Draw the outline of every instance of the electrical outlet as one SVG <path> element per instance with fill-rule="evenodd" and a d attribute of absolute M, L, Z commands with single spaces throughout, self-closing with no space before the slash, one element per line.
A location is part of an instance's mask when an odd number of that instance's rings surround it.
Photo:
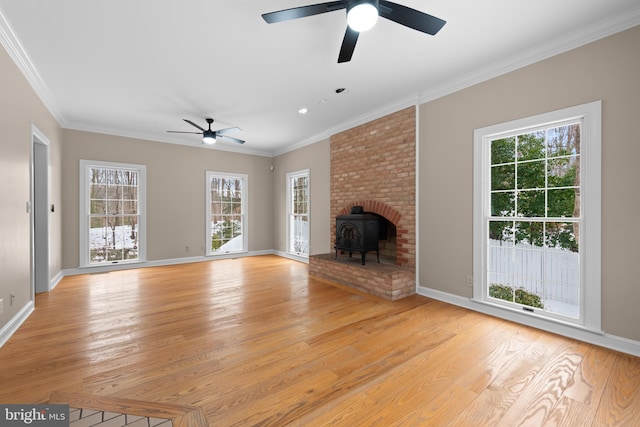
<path fill-rule="evenodd" d="M 190 251 L 190 247 L 189 246 L 185 246 L 185 252 L 189 252 Z"/>
<path fill-rule="evenodd" d="M 473 287 L 473 277 L 470 275 L 467 276 L 466 285 L 468 287 Z"/>
<path fill-rule="evenodd" d="M 3 311 L 3 300 L 4 299 L 0 298 L 0 315 Z"/>

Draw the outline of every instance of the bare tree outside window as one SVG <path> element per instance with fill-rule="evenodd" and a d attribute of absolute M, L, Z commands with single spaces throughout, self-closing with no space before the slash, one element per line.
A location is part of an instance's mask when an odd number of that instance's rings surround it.
<path fill-rule="evenodd" d="M 91 264 L 100 263 L 109 263 L 128 260 L 135 260 L 139 259 L 138 244 L 138 225 L 140 221 L 139 202 L 139 171 L 104 167 L 90 167 L 88 171 L 89 211 L 89 260 Z"/>

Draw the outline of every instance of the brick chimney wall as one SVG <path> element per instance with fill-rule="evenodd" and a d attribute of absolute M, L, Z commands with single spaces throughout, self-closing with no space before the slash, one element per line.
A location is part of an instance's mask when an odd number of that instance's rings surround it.
<path fill-rule="evenodd" d="M 397 252 L 396 264 L 415 268 L 416 260 L 416 214 L 415 210 L 416 196 L 416 107 L 410 107 L 400 111 L 332 136 L 330 141 L 331 151 L 331 189 L 332 245 L 335 244 L 335 217 L 346 212 L 354 205 L 363 205 L 365 211 L 373 212 L 385 217 L 396 226 Z"/>

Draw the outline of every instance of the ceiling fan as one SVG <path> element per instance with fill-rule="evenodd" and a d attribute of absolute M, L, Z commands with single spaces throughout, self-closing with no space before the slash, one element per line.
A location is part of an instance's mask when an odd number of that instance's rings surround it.
<path fill-rule="evenodd" d="M 424 33 L 435 35 L 444 25 L 446 21 L 420 11 L 385 0 L 339 0 L 288 9 L 262 14 L 263 19 L 268 23 L 274 23 L 316 15 L 343 9 L 347 10 L 347 27 L 338 58 L 338 63 L 347 62 L 351 60 L 359 34 L 373 27 L 379 16 Z"/>
<path fill-rule="evenodd" d="M 236 127 L 227 128 L 214 131 L 210 128 L 215 119 L 209 118 L 205 119 L 208 124 L 208 129 L 205 129 L 193 122 L 187 119 L 183 119 L 184 121 L 197 128 L 201 130 L 201 132 L 168 131 L 166 132 L 173 133 L 178 133 L 199 134 L 203 135 L 203 144 L 214 144 L 218 138 L 224 138 L 243 145 L 245 141 L 227 135 L 227 133 L 241 130 L 240 128 Z"/>

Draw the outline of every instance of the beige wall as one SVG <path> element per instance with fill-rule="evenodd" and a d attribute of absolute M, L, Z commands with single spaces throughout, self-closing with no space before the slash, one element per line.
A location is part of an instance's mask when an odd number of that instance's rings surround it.
<path fill-rule="evenodd" d="M 466 276 L 472 272 L 473 130 L 477 128 L 602 99 L 602 186 L 602 325 L 605 333 L 640 341 L 640 315 L 637 307 L 640 300 L 640 282 L 635 267 L 640 259 L 640 199 L 637 188 L 640 181 L 640 139 L 638 129 L 640 113 L 640 27 L 632 29 L 425 104 L 420 107 L 419 188 L 420 260 L 419 285 L 464 297 L 471 297 L 471 289 L 465 286 Z"/>
<path fill-rule="evenodd" d="M 273 183 L 275 196 L 274 205 L 274 249 L 286 253 L 286 174 L 302 170 L 309 169 L 310 181 L 310 238 L 311 254 L 318 254 L 330 252 L 330 173 L 330 143 L 328 139 L 273 158 L 274 172 L 274 179 Z"/>
<path fill-rule="evenodd" d="M 147 257 L 148 261 L 165 260 L 203 255 L 205 242 L 205 171 L 240 173 L 248 175 L 249 251 L 271 250 L 273 246 L 273 196 L 272 173 L 269 169 L 272 159 L 268 157 L 242 154 L 198 147 L 190 147 L 65 129 L 63 152 L 63 208 L 64 251 L 63 264 L 65 269 L 78 267 L 79 263 L 79 160 L 84 159 L 139 164 L 146 165 L 147 181 Z"/>
<path fill-rule="evenodd" d="M 31 301 L 31 243 L 30 216 L 26 210 L 26 203 L 30 200 L 31 174 L 31 126 L 32 122 L 50 141 L 49 150 L 50 159 L 49 172 L 50 203 L 59 208 L 61 200 L 60 170 L 61 152 L 61 129 L 4 49 L 0 46 L 0 141 L 0 296 L 3 300 L 3 311 L 0 315 L 0 329 L 9 323 L 15 315 Z M 61 212 L 58 210 L 49 216 L 50 236 L 50 274 L 53 279 L 61 272 Z M 12 305 L 10 295 L 14 293 L 15 297 Z"/>

